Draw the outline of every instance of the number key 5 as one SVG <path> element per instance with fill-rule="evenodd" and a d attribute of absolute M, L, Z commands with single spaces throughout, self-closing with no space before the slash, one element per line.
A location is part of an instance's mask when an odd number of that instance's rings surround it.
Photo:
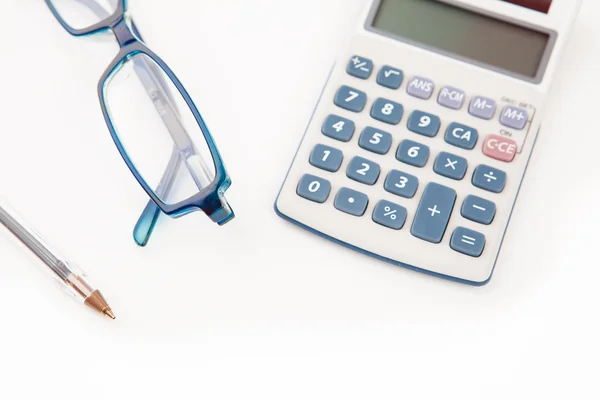
<path fill-rule="evenodd" d="M 391 147 L 392 141 L 392 136 L 390 133 L 376 129 L 372 127 L 366 127 L 363 131 L 360 137 L 359 142 L 359 146 L 365 149 L 378 154 L 387 154 Z"/>

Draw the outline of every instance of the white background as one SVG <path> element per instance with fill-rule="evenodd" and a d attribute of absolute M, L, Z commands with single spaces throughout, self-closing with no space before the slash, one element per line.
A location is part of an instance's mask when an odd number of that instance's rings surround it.
<path fill-rule="evenodd" d="M 227 196 L 238 217 L 221 229 L 199 212 L 178 220 L 162 218 L 147 249 L 137 248 L 130 232 L 147 199 L 119 156 L 103 121 L 96 94 L 97 81 L 118 50 L 111 37 L 75 38 L 64 32 L 41 0 L 2 1 L 0 85 L 0 192 L 48 239 L 86 270 L 111 303 L 118 318 L 114 322 L 94 314 L 63 295 L 36 267 L 38 262 L 7 233 L 0 233 L 0 399 L 248 399 L 415 399 L 598 398 L 600 267 L 598 260 L 600 176 L 598 106 L 600 87 L 600 3 L 586 0 L 575 28 L 548 105 L 548 116 L 539 139 L 493 279 L 486 287 L 476 288 L 441 280 L 382 263 L 325 241 L 276 217 L 273 202 L 331 67 L 365 0 L 227 0 L 131 0 L 131 11 L 148 44 L 167 61 L 187 87 L 211 128 L 234 182 Z"/>

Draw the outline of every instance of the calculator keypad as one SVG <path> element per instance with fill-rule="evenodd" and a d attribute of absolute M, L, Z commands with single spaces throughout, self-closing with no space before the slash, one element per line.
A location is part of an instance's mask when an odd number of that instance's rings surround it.
<path fill-rule="evenodd" d="M 428 100 L 432 95 L 435 88 L 435 84 L 432 80 L 422 77 L 417 76 L 412 78 L 408 84 L 407 89 L 407 93 L 412 96 L 425 100 Z"/>
<path fill-rule="evenodd" d="M 462 205 L 461 214 L 464 218 L 482 224 L 487 225 L 491 224 L 495 216 L 496 210 L 496 206 L 494 202 L 472 195 L 467 196 Z"/>
<path fill-rule="evenodd" d="M 495 113 L 496 107 L 496 102 L 489 98 L 481 96 L 476 96 L 471 100 L 469 108 L 469 113 L 475 117 L 483 119 L 488 120 L 492 119 Z"/>
<path fill-rule="evenodd" d="M 393 230 L 402 230 L 411 217 L 410 235 L 431 243 L 439 243 L 447 236 L 452 250 L 471 257 L 481 257 L 487 241 L 485 235 L 472 229 L 452 224 L 453 231 L 446 235 L 454 209 L 460 207 L 458 218 L 474 227 L 492 224 L 498 210 L 492 196 L 503 191 L 507 182 L 507 174 L 502 170 L 483 164 L 469 166 L 464 150 L 473 151 L 479 142 L 479 132 L 475 127 L 456 122 L 462 120 L 458 113 L 455 121 L 443 121 L 439 116 L 421 109 L 411 109 L 405 126 L 394 127 L 402 121 L 405 111 L 404 105 L 391 99 L 399 92 L 389 91 L 385 97 L 374 98 L 368 110 L 372 123 L 358 127 L 362 130 L 356 144 L 376 157 L 386 156 L 397 142 L 396 155 L 398 169 L 390 169 L 381 184 L 391 201 L 395 197 L 400 204 L 379 198 L 369 214 L 374 224 Z M 526 128 L 530 116 L 527 110 L 513 106 L 506 106 L 497 114 L 498 105 L 495 100 L 484 96 L 468 96 L 464 90 L 452 86 L 442 86 L 434 100 L 438 105 L 451 110 L 459 110 L 467 104 L 467 110 L 461 111 L 483 120 L 495 119 L 509 129 L 521 130 Z M 405 85 L 407 95 L 428 101 L 434 95 L 436 84 L 431 80 L 421 76 L 413 76 L 404 83 L 404 71 L 385 64 L 376 73 L 376 84 L 395 91 Z M 333 205 L 338 211 L 362 218 L 370 207 L 370 195 L 377 192 L 364 185 L 364 194 L 355 183 L 354 188 L 342 187 L 336 193 Z M 378 163 L 360 156 L 353 156 L 345 167 L 347 178 L 360 184 L 372 186 L 377 184 L 383 171 Z M 518 143 L 509 137 L 483 132 L 486 136 L 481 148 L 482 153 L 493 159 L 508 163 L 514 160 L 518 152 Z M 325 203 L 331 195 L 332 185 L 328 180 L 306 173 L 297 184 L 297 195 L 317 203 Z M 308 162 L 318 169 L 333 173 L 338 172 L 344 163 L 344 154 L 339 149 L 320 143 L 314 146 Z M 334 97 L 335 105 L 347 111 L 361 114 L 370 103 L 367 93 L 351 86 L 341 85 Z M 351 142 L 358 126 L 352 120 L 331 113 L 325 120 L 321 130 L 324 136 L 343 142 Z M 421 184 L 418 177 L 402 170 L 414 168 L 429 168 L 438 175 L 440 184 L 435 182 L 421 182 L 425 186 L 414 215 L 407 211 L 406 202 L 413 201 Z M 347 74 L 366 81 L 375 71 L 374 61 L 355 55 L 347 65 Z M 474 192 L 489 192 L 490 200 L 471 194 L 460 199 L 450 180 L 463 181 L 468 173 Z M 454 147 L 457 153 L 436 150 L 436 154 L 432 154 L 428 145 L 442 130 L 443 141 Z M 422 143 L 407 138 L 403 131 L 423 136 Z M 381 124 L 388 124 L 386 130 L 378 129 Z M 429 159 L 433 155 L 434 161 L 428 167 Z"/>
<path fill-rule="evenodd" d="M 375 153 L 383 155 L 388 153 L 391 147 L 392 143 L 392 136 L 390 133 L 371 127 L 366 127 L 361 134 L 359 141 L 359 146 L 364 149 Z"/>
<path fill-rule="evenodd" d="M 481 165 L 476 168 L 474 173 L 472 182 L 475 186 L 488 191 L 495 193 L 501 193 L 505 186 L 507 177 L 505 172 L 489 166 L 485 165 Z"/>
<path fill-rule="evenodd" d="M 454 88 L 455 87 L 446 86 L 440 90 L 438 97 L 438 104 L 451 109 L 458 110 L 463 106 L 465 99 L 466 93 L 460 89 Z"/>
<path fill-rule="evenodd" d="M 480 257 L 484 249 L 486 240 L 484 235 L 478 232 L 462 227 L 456 228 L 451 237 L 450 243 L 450 247 L 454 250 L 466 255 L 473 257 Z"/>
<path fill-rule="evenodd" d="M 402 229 L 407 219 L 407 208 L 385 200 L 380 200 L 377 204 L 374 209 L 372 217 L 373 221 L 380 225 L 384 226 L 391 229 L 398 230 Z"/>
<path fill-rule="evenodd" d="M 319 203 L 324 203 L 328 198 L 331 191 L 331 183 L 326 180 L 310 174 L 305 174 L 300 180 L 297 189 L 297 194 L 302 197 L 308 200 Z"/>
<path fill-rule="evenodd" d="M 396 158 L 400 161 L 407 164 L 417 167 L 424 167 L 427 163 L 429 156 L 430 152 L 429 147 L 413 141 L 411 140 L 403 140 L 400 144 L 397 151 Z"/>
<path fill-rule="evenodd" d="M 429 137 L 434 137 L 438 134 L 441 124 L 440 118 L 432 114 L 422 111 L 416 110 L 411 113 L 409 118 L 407 128 L 411 131 L 415 133 Z"/>
<path fill-rule="evenodd" d="M 393 125 L 397 125 L 401 121 L 404 111 L 403 106 L 400 104 L 393 101 L 381 98 L 377 98 L 373 104 L 371 111 L 371 117 L 379 121 L 389 124 Z"/>
<path fill-rule="evenodd" d="M 348 119 L 335 115 L 329 115 L 326 119 L 323 125 L 321 130 L 324 135 L 340 141 L 346 142 L 350 141 L 354 134 L 355 130 L 355 123 Z"/>
<path fill-rule="evenodd" d="M 380 70 L 377 77 L 377 83 L 380 85 L 394 90 L 400 88 L 403 81 L 404 75 L 402 71 L 396 68 L 388 66 L 383 66 Z"/>
<path fill-rule="evenodd" d="M 369 185 L 374 185 L 377 181 L 379 177 L 381 169 L 379 165 L 373 162 L 361 157 L 355 156 L 350 162 L 347 169 L 347 177 L 358 182 Z"/>
<path fill-rule="evenodd" d="M 471 150 L 474 148 L 478 140 L 478 131 L 475 129 L 468 126 L 457 123 L 451 123 L 447 128 L 445 134 L 445 141 L 450 144 L 464 149 Z"/>
<path fill-rule="evenodd" d="M 357 56 L 353 56 L 348 63 L 346 71 L 350 75 L 360 79 L 368 79 L 373 71 L 373 61 L 369 59 Z"/>
<path fill-rule="evenodd" d="M 524 129 L 529 118 L 527 111 L 521 108 L 510 106 L 506 106 L 501 113 L 500 121 L 502 125 L 515 129 L 520 130 Z"/>
<path fill-rule="evenodd" d="M 363 92 L 359 90 L 343 85 L 338 91 L 335 97 L 334 102 L 337 106 L 346 110 L 358 113 L 364 110 L 367 100 L 367 95 Z"/>
<path fill-rule="evenodd" d="M 418 178 L 410 174 L 408 174 L 398 170 L 391 170 L 386 179 L 384 185 L 384 189 L 388 192 L 402 197 L 409 198 L 409 199 L 414 197 L 418 188 L 419 183 Z"/>
<path fill-rule="evenodd" d="M 335 208 L 341 211 L 351 215 L 358 216 L 362 216 L 365 212 L 369 202 L 368 196 L 366 194 L 347 188 L 341 188 L 336 197 L 334 203 Z"/>
<path fill-rule="evenodd" d="M 331 172 L 337 172 L 342 164 L 343 158 L 343 153 L 339 150 L 326 145 L 318 144 L 313 150 L 309 159 L 310 164 L 318 168 Z"/>
<path fill-rule="evenodd" d="M 465 158 L 458 156 L 445 152 L 441 152 L 436 159 L 434 166 L 434 171 L 438 174 L 442 176 L 456 180 L 462 180 L 466 174 L 468 166 L 467 161 Z"/>
<path fill-rule="evenodd" d="M 455 190 L 445 186 L 434 183 L 429 183 L 426 187 L 417 210 L 416 215 L 411 230 L 412 235 L 429 242 L 436 243 L 441 242 L 447 227 L 457 196 Z"/>

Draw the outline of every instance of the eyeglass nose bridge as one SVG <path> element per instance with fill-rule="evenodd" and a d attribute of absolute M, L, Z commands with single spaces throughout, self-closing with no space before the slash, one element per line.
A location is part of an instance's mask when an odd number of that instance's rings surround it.
<path fill-rule="evenodd" d="M 139 40 L 135 35 L 131 27 L 131 19 L 126 11 L 117 19 L 112 23 L 111 22 L 110 28 L 114 34 L 121 48 L 126 46 L 131 43 Z"/>

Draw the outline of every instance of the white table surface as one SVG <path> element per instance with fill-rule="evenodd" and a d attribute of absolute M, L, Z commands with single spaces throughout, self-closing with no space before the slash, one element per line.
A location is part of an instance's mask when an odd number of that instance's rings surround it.
<path fill-rule="evenodd" d="M 147 199 L 118 155 L 103 121 L 96 94 L 96 82 L 118 50 L 113 38 L 72 38 L 57 23 L 42 0 L 3 1 L 0 47 L 1 96 L 0 193 L 44 235 L 85 269 L 112 304 L 118 320 L 107 321 L 64 296 L 36 267 L 38 262 L 4 230 L 0 235 L 0 399 L 93 399 L 415 399 L 598 398 L 600 266 L 597 258 L 600 220 L 600 125 L 600 3 L 586 0 L 574 31 L 548 105 L 548 116 L 539 139 L 493 279 L 486 287 L 476 288 L 426 276 L 374 260 L 314 236 L 276 217 L 272 205 L 335 57 L 365 0 L 225 0 L 131 0 L 131 11 L 148 44 L 170 64 L 191 93 L 214 134 L 234 182 L 227 195 L 238 217 L 221 229 L 199 212 L 178 220 L 162 218 L 147 249 L 135 246 L 130 232 Z"/>

